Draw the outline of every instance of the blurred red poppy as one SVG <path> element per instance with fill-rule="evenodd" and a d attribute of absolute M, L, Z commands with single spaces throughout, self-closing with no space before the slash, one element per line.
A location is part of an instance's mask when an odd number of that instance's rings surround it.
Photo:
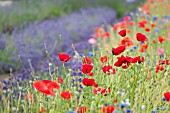
<path fill-rule="evenodd" d="M 163 71 L 164 70 L 164 66 L 162 65 L 156 65 L 156 73 L 160 72 L 158 71 Z"/>
<path fill-rule="evenodd" d="M 126 36 L 125 38 L 124 36 L 118 44 L 120 46 L 122 46 L 129 47 L 134 45 L 134 41 L 133 43 L 132 39 L 130 39 L 130 38 Z"/>
<path fill-rule="evenodd" d="M 109 106 L 102 106 L 101 110 L 102 112 L 103 113 L 113 113 L 113 112 L 115 109 L 113 105 Z"/>
<path fill-rule="evenodd" d="M 138 27 L 141 28 L 145 28 L 145 25 L 149 22 L 147 20 L 143 20 L 139 22 L 138 23 Z"/>
<path fill-rule="evenodd" d="M 85 113 L 87 111 L 87 107 L 85 106 L 80 107 L 78 109 L 78 113 Z"/>
<path fill-rule="evenodd" d="M 83 64 L 92 64 L 92 60 L 90 58 L 86 57 L 84 57 L 83 60 Z"/>
<path fill-rule="evenodd" d="M 158 36 L 158 39 L 160 43 L 164 43 L 162 42 L 165 41 L 165 38 L 161 37 L 163 36 Z"/>
<path fill-rule="evenodd" d="M 55 96 L 55 91 L 54 93 L 53 89 L 58 89 L 61 87 L 55 82 L 53 82 L 49 80 L 43 80 L 41 81 L 35 81 L 33 84 L 34 88 L 35 88 L 40 92 L 44 93 L 46 95 Z"/>
<path fill-rule="evenodd" d="M 46 113 L 46 108 L 41 108 L 43 107 L 39 108 L 39 109 L 38 113 Z"/>
<path fill-rule="evenodd" d="M 110 93 L 110 87 L 106 89 L 107 88 L 96 87 L 98 88 L 94 88 L 92 92 L 94 93 L 92 94 L 104 94 L 105 96 L 106 93 Z"/>
<path fill-rule="evenodd" d="M 169 65 L 170 64 L 169 60 L 159 60 L 159 65 L 164 64 Z"/>
<path fill-rule="evenodd" d="M 150 28 L 145 28 L 146 33 L 147 32 L 151 32 Z"/>
<path fill-rule="evenodd" d="M 62 98 L 69 100 L 69 99 L 74 95 L 69 92 L 71 91 L 62 91 L 60 95 Z"/>
<path fill-rule="evenodd" d="M 165 91 L 164 96 L 166 100 L 166 101 L 170 101 L 170 92 L 166 92 Z"/>
<path fill-rule="evenodd" d="M 139 41 L 143 42 L 148 41 L 147 37 L 143 34 L 141 33 L 137 33 L 136 35 L 136 39 Z"/>
<path fill-rule="evenodd" d="M 30 101 L 33 102 L 34 101 L 33 96 L 32 94 L 27 94 L 25 97 L 25 99 Z"/>
<path fill-rule="evenodd" d="M 101 64 L 102 63 L 108 62 L 108 57 L 107 56 L 104 56 L 100 57 Z"/>
<path fill-rule="evenodd" d="M 58 83 L 62 84 L 63 83 L 63 79 L 60 77 L 58 77 Z"/>
<path fill-rule="evenodd" d="M 145 52 L 147 50 L 148 46 L 148 44 L 143 44 L 139 45 L 142 47 L 139 49 L 139 52 Z"/>
<path fill-rule="evenodd" d="M 130 21 L 131 17 L 130 19 L 130 16 L 126 16 L 122 19 L 125 19 L 123 20 L 127 22 Z"/>

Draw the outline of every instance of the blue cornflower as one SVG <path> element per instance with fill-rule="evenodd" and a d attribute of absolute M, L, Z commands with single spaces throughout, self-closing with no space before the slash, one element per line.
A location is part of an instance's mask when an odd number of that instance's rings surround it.
<path fill-rule="evenodd" d="M 158 19 L 155 15 L 152 19 L 154 21 L 156 21 Z"/>
<path fill-rule="evenodd" d="M 130 52 L 133 52 L 135 50 L 132 48 L 130 48 Z"/>
<path fill-rule="evenodd" d="M 147 17 L 147 20 L 150 21 L 150 19 L 151 18 Z"/>
<path fill-rule="evenodd" d="M 152 112 L 150 113 L 156 113 L 157 111 L 156 110 L 152 110 Z"/>
<path fill-rule="evenodd" d="M 131 109 L 127 109 L 126 111 L 127 113 L 131 113 L 132 112 Z"/>
<path fill-rule="evenodd" d="M 141 41 L 138 43 L 143 44 L 145 43 Z"/>
<path fill-rule="evenodd" d="M 161 99 L 164 101 L 166 101 L 166 98 L 164 97 Z"/>
<path fill-rule="evenodd" d="M 123 109 L 125 106 L 125 104 L 121 104 L 120 107 Z"/>
<path fill-rule="evenodd" d="M 162 60 L 164 58 L 164 54 L 161 54 L 160 57 Z"/>
<path fill-rule="evenodd" d="M 87 53 L 91 56 L 94 56 L 93 52 L 89 52 Z"/>
<path fill-rule="evenodd" d="M 105 106 L 109 106 L 109 104 L 107 103 L 105 104 L 103 105 Z"/>
<path fill-rule="evenodd" d="M 156 27 L 155 32 L 159 33 L 157 32 L 160 32 L 160 30 L 161 29 L 157 28 Z"/>
<path fill-rule="evenodd" d="M 83 57 L 83 54 L 79 54 L 80 57 Z"/>
<path fill-rule="evenodd" d="M 168 19 L 168 16 L 166 15 L 164 16 L 163 17 L 163 18 Z"/>
<path fill-rule="evenodd" d="M 133 45 L 133 49 L 137 49 L 137 48 L 136 44 L 134 47 Z"/>
<path fill-rule="evenodd" d="M 72 110 L 70 110 L 66 113 L 74 113 L 74 111 Z"/>

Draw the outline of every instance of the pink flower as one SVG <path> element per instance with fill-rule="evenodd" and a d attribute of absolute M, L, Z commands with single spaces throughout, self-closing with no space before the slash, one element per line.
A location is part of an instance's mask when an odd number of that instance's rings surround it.
<path fill-rule="evenodd" d="M 168 41 L 170 41 L 170 31 L 168 34 Z"/>
<path fill-rule="evenodd" d="M 164 54 L 164 50 L 160 48 L 159 48 L 157 52 L 159 52 L 157 53 L 161 55 Z"/>
<path fill-rule="evenodd" d="M 97 42 L 94 38 L 90 38 L 88 41 L 88 43 L 93 45 L 97 43 Z"/>

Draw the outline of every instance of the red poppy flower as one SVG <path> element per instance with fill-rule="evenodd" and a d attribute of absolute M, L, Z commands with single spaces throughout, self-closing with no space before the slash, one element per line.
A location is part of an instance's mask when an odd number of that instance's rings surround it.
<path fill-rule="evenodd" d="M 134 45 L 134 42 L 128 37 L 123 37 L 119 43 L 117 44 L 120 46 L 122 46 L 129 47 Z"/>
<path fill-rule="evenodd" d="M 145 28 L 146 33 L 147 32 L 150 32 L 151 31 L 150 28 Z"/>
<path fill-rule="evenodd" d="M 145 28 L 145 25 L 149 22 L 147 20 L 143 20 L 139 22 L 138 23 L 138 27 L 141 28 Z"/>
<path fill-rule="evenodd" d="M 160 65 L 156 65 L 156 73 L 160 72 L 158 71 L 163 71 L 164 70 L 164 66 Z"/>
<path fill-rule="evenodd" d="M 130 21 L 131 17 L 130 19 L 130 16 L 126 16 L 122 19 L 125 19 L 123 20 L 127 22 Z"/>
<path fill-rule="evenodd" d="M 110 38 L 110 35 L 107 31 L 106 33 L 104 29 L 100 27 L 96 27 L 95 31 L 97 32 L 94 34 L 93 35 L 94 38 L 100 38 L 98 37 L 105 38 L 103 37 Z"/>
<path fill-rule="evenodd" d="M 169 65 L 170 64 L 169 60 L 159 60 L 159 65 L 164 64 Z"/>
<path fill-rule="evenodd" d="M 127 25 L 131 26 L 135 25 L 135 22 L 133 21 L 131 21 L 127 23 L 129 24 Z"/>
<path fill-rule="evenodd" d="M 151 23 L 150 25 L 153 29 L 156 25 L 154 23 Z"/>
<path fill-rule="evenodd" d="M 163 36 L 158 36 L 158 39 L 160 43 L 164 43 L 162 42 L 165 41 L 165 38 L 161 37 Z"/>
<path fill-rule="evenodd" d="M 140 47 L 139 52 L 145 52 L 147 50 L 148 46 L 148 44 L 141 44 L 141 49 Z"/>
<path fill-rule="evenodd" d="M 113 112 L 115 109 L 113 105 L 111 106 L 102 106 L 101 111 L 102 109 L 102 113 L 113 113 Z"/>
<path fill-rule="evenodd" d="M 127 36 L 126 35 L 126 29 L 124 29 L 120 31 L 119 30 L 118 34 L 123 37 Z"/>
<path fill-rule="evenodd" d="M 118 24 L 115 24 L 113 28 L 113 31 L 117 31 L 117 30 L 119 26 Z"/>
<path fill-rule="evenodd" d="M 91 72 L 93 68 L 94 67 L 90 64 L 83 64 L 82 66 L 82 70 L 81 71 L 85 74 L 90 75 L 88 76 L 93 76 L 93 72 Z"/>
<path fill-rule="evenodd" d="M 80 107 L 78 109 L 78 113 L 85 113 L 87 109 L 87 107 L 85 106 Z"/>
<path fill-rule="evenodd" d="M 139 41 L 144 42 L 148 40 L 146 36 L 145 35 L 141 33 L 137 33 L 136 35 L 136 39 Z"/>
<path fill-rule="evenodd" d="M 119 25 L 121 29 L 126 29 L 127 27 L 127 23 L 125 22 L 119 22 Z"/>
<path fill-rule="evenodd" d="M 58 77 L 58 83 L 62 84 L 63 83 L 63 79 L 60 77 Z"/>
<path fill-rule="evenodd" d="M 109 32 L 105 32 L 103 35 L 103 37 L 110 38 L 110 33 Z"/>
<path fill-rule="evenodd" d="M 90 58 L 86 57 L 84 57 L 83 60 L 83 64 L 92 64 L 92 60 Z"/>
<path fill-rule="evenodd" d="M 105 96 L 106 93 L 110 93 L 110 87 L 106 89 L 107 88 L 96 87 L 98 88 L 94 88 L 92 92 L 94 93 L 92 94 L 104 94 Z"/>
<path fill-rule="evenodd" d="M 69 61 L 71 58 L 72 57 L 66 54 L 59 53 L 58 55 L 61 62 L 62 61 L 64 63 Z"/>
<path fill-rule="evenodd" d="M 108 113 L 112 113 L 115 109 L 113 105 L 111 106 L 107 106 L 106 111 Z"/>
<path fill-rule="evenodd" d="M 35 81 L 33 84 L 34 88 L 35 88 L 40 92 L 45 93 L 43 94 L 48 95 L 55 96 L 55 91 L 54 93 L 53 89 L 58 89 L 61 87 L 55 82 L 53 82 L 49 80 L 44 80 L 40 81 Z"/>
<path fill-rule="evenodd" d="M 165 91 L 164 96 L 166 100 L 166 101 L 170 101 L 170 92 L 166 92 Z"/>
<path fill-rule="evenodd" d="M 102 68 L 103 72 L 109 74 L 107 75 L 114 74 L 116 73 L 116 70 L 111 66 L 103 66 Z"/>
<path fill-rule="evenodd" d="M 158 42 L 156 40 L 152 40 L 152 43 L 155 44 Z"/>
<path fill-rule="evenodd" d="M 149 3 L 154 4 L 154 0 L 148 0 L 148 2 L 151 2 Z"/>
<path fill-rule="evenodd" d="M 127 69 L 130 65 L 130 63 L 132 63 L 133 58 L 132 58 L 128 56 L 124 57 L 123 55 L 120 57 L 118 57 L 118 61 L 114 63 L 114 66 L 121 67 L 125 69 Z"/>
<path fill-rule="evenodd" d="M 138 22 L 138 27 L 141 28 L 145 28 L 145 24 L 142 22 Z"/>
<path fill-rule="evenodd" d="M 68 91 L 62 91 L 60 95 L 62 98 L 69 100 L 73 95 L 74 94 L 72 94 Z"/>
<path fill-rule="evenodd" d="M 138 62 L 139 63 L 144 62 L 144 57 L 138 56 L 134 58 L 133 58 L 131 62 L 132 63 L 137 63 Z"/>
<path fill-rule="evenodd" d="M 98 83 L 97 85 L 94 79 L 92 79 L 84 78 L 82 82 L 85 86 L 91 86 L 98 87 Z"/>
<path fill-rule="evenodd" d="M 118 55 L 122 53 L 122 51 L 123 53 L 126 48 L 125 46 L 120 46 L 116 48 L 112 48 L 112 54 L 114 55 Z"/>
<path fill-rule="evenodd" d="M 32 94 L 28 94 L 25 96 L 25 100 L 26 99 L 30 101 L 34 101 L 33 96 Z"/>
<path fill-rule="evenodd" d="M 100 57 L 101 64 L 102 63 L 104 63 L 108 61 L 108 57 L 107 56 L 104 56 Z"/>
<path fill-rule="evenodd" d="M 39 108 L 39 112 L 37 113 L 46 113 L 46 108 L 41 108 L 43 107 Z"/>

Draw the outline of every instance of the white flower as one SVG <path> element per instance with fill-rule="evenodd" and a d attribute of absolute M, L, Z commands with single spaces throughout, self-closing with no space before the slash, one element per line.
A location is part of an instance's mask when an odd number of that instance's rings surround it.
<path fill-rule="evenodd" d="M 142 105 L 141 108 L 141 110 L 145 110 L 146 106 L 145 108 L 145 105 Z"/>

